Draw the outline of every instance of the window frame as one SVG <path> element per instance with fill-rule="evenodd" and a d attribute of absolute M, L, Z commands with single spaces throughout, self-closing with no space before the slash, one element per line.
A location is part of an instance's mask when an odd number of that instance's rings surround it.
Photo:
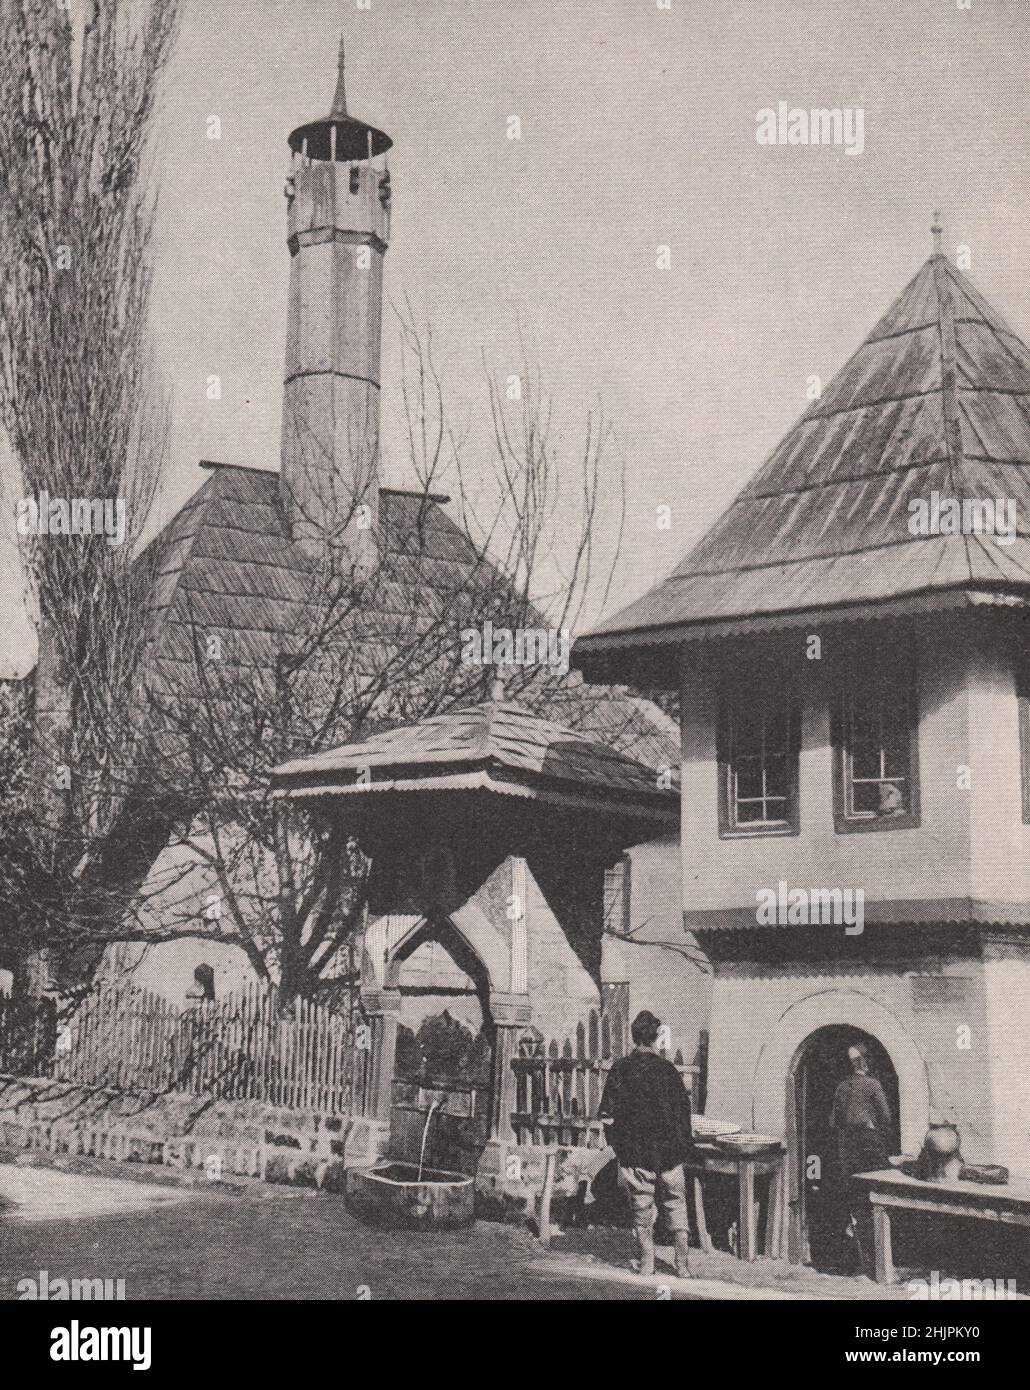
<path fill-rule="evenodd" d="M 626 851 L 615 862 L 606 866 L 604 870 L 602 933 L 623 939 L 632 937 L 631 884 L 632 880 L 630 855 Z M 617 917 L 609 909 L 616 890 L 618 894 Z M 618 890 L 609 887 L 617 878 Z"/>
<path fill-rule="evenodd" d="M 787 722 L 786 756 L 788 761 L 789 783 L 784 818 L 778 821 L 736 822 L 737 797 L 732 790 L 732 780 L 735 775 L 734 748 L 734 724 L 742 706 L 749 701 L 752 711 L 757 706 L 763 718 L 775 698 L 753 684 L 757 675 L 764 674 L 757 665 L 746 673 L 741 673 L 735 690 L 724 684 L 719 699 L 717 746 L 718 788 L 718 831 L 720 839 L 776 838 L 796 836 L 800 833 L 800 769 L 801 733 L 800 700 L 790 683 L 782 684 L 777 693 L 784 703 Z M 770 801 L 766 791 L 763 767 L 763 796 L 757 800 Z M 749 682 L 744 693 L 738 687 L 745 682 Z M 769 678 L 774 681 L 781 679 L 777 672 Z"/>
<path fill-rule="evenodd" d="M 833 723 L 833 804 L 834 826 L 836 834 L 864 833 L 918 828 L 921 823 L 919 770 L 919 708 L 916 663 L 910 656 L 898 660 L 896 647 L 889 653 L 867 654 L 853 658 L 848 667 L 847 676 L 836 696 Z M 849 792 L 856 782 L 850 772 L 850 761 L 853 756 L 848 734 L 852 721 L 856 684 L 869 686 L 874 681 L 879 684 L 893 681 L 904 704 L 904 726 L 907 732 L 907 780 L 910 790 L 908 809 L 901 814 L 890 816 L 874 813 L 857 813 L 849 810 Z M 861 781 L 890 782 L 895 778 L 861 779 Z M 893 663 L 891 675 L 885 671 L 888 661 Z"/>

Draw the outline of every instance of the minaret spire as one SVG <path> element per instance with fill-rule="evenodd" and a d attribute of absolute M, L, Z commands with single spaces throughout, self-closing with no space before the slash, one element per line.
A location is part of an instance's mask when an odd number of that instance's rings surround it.
<path fill-rule="evenodd" d="M 344 117 L 348 114 L 347 109 L 345 83 L 345 53 L 344 36 L 341 32 L 338 54 L 338 75 L 336 89 L 331 110 L 331 117 Z"/>
<path fill-rule="evenodd" d="M 933 224 L 931 227 L 931 231 L 933 239 L 933 255 L 938 256 L 942 254 L 942 247 L 941 240 L 943 229 L 941 225 L 941 215 L 939 210 L 935 210 L 933 214 Z"/>

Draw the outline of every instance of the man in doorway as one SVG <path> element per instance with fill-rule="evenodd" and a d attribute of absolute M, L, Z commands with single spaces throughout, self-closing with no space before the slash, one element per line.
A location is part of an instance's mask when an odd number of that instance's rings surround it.
<path fill-rule="evenodd" d="M 613 1063 L 601 1100 L 600 1115 L 610 1125 L 609 1138 L 618 1162 L 620 1185 L 630 1198 L 634 1230 L 640 1251 L 639 1272 L 646 1277 L 654 1274 L 654 1228 L 657 1198 L 675 1243 L 676 1274 L 690 1278 L 688 1256 L 689 1233 L 684 1165 L 692 1150 L 690 1098 L 676 1067 L 655 1050 L 662 1024 L 656 1016 L 646 1010 L 639 1013 L 630 1025 L 634 1051 Z"/>
<path fill-rule="evenodd" d="M 852 1075 L 840 1082 L 836 1090 L 829 1124 L 836 1135 L 839 1174 L 842 1239 L 854 1231 L 862 1262 L 868 1265 L 872 1248 L 872 1218 L 866 1202 L 857 1213 L 852 1206 L 850 1183 L 854 1174 L 885 1169 L 888 1165 L 888 1136 L 892 1119 L 889 1105 L 881 1083 L 870 1074 L 866 1044 L 860 1042 L 848 1048 L 848 1060 Z"/>

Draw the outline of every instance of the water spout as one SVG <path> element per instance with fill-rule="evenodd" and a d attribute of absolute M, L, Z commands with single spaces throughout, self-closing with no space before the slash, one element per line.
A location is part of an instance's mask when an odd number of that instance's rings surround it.
<path fill-rule="evenodd" d="M 442 1104 L 442 1100 L 434 1100 L 430 1105 L 423 1131 L 417 1181 L 421 1183 L 424 1164 L 425 1153 L 430 1123 L 434 1113 Z"/>

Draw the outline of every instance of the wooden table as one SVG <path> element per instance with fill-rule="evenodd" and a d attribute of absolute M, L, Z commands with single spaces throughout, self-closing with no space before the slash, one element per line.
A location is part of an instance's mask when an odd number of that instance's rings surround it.
<path fill-rule="evenodd" d="M 765 1254 L 771 1258 L 779 1257 L 781 1246 L 780 1231 L 783 1203 L 784 1153 L 782 1147 L 751 1156 L 732 1154 L 716 1145 L 700 1142 L 695 1144 L 696 1159 L 683 1165 L 687 1175 L 692 1177 L 699 1242 L 705 1253 L 712 1250 L 704 1207 L 703 1178 L 710 1173 L 735 1177 L 738 1187 L 738 1259 L 753 1263 L 757 1256 L 757 1239 L 755 1203 L 755 1178 L 769 1179 L 765 1228 Z"/>
<path fill-rule="evenodd" d="M 1030 1182 L 1024 1179 L 997 1186 L 965 1181 L 924 1181 L 894 1169 L 856 1175 L 851 1181 L 867 1191 L 873 1211 L 876 1281 L 890 1284 L 894 1279 L 891 1220 L 894 1211 L 908 1211 L 1030 1227 Z"/>

